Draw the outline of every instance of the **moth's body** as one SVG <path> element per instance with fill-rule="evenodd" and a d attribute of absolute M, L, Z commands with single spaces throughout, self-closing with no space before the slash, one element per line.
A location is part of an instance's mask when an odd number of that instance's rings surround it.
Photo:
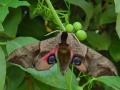
<path fill-rule="evenodd" d="M 59 61 L 61 71 L 63 74 L 70 63 L 71 59 L 71 52 L 68 44 L 66 43 L 60 43 L 59 46 L 57 54 L 57 57 Z"/>
<path fill-rule="evenodd" d="M 39 43 L 33 45 L 29 45 L 22 48 L 18 49 L 10 55 L 8 59 L 14 62 L 15 63 L 19 64 L 25 67 L 33 67 L 37 69 L 38 70 L 45 70 L 50 68 L 57 62 L 53 60 L 55 60 L 58 58 L 60 66 L 60 69 L 63 74 L 71 62 L 79 71 L 84 72 L 86 72 L 91 75 L 96 76 L 104 75 L 103 73 L 105 73 L 105 75 L 111 75 L 112 74 L 117 75 L 117 72 L 115 67 L 112 62 L 100 54 L 79 42 L 74 38 L 73 34 L 64 32 L 62 32 L 55 37 L 42 41 L 41 42 L 39 47 Z M 38 54 L 39 49 L 40 47 L 40 51 Z M 27 57 L 24 57 L 25 56 Z M 20 63 L 17 63 L 18 62 Z"/>

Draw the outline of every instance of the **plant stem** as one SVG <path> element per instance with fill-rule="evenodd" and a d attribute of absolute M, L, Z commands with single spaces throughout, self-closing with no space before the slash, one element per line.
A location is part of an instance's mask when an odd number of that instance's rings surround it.
<path fill-rule="evenodd" d="M 65 28 L 58 16 L 51 2 L 49 1 L 51 0 L 45 0 L 48 6 L 53 14 L 53 15 L 61 29 L 64 31 L 65 31 Z"/>
<path fill-rule="evenodd" d="M 91 79 L 82 86 L 83 88 L 89 84 L 96 80 L 97 79 L 93 77 L 92 79 Z"/>

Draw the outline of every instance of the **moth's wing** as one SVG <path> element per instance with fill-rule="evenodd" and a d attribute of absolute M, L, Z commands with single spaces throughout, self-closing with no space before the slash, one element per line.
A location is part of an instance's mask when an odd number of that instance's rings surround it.
<path fill-rule="evenodd" d="M 68 37 L 67 42 L 70 46 L 72 51 L 74 52 L 72 53 L 78 54 L 84 57 L 85 57 L 87 51 L 87 47 L 86 46 L 82 44 L 78 41 L 75 39 L 74 34 L 70 33 L 68 33 Z"/>
<path fill-rule="evenodd" d="M 82 63 L 79 65 L 75 65 L 75 66 L 78 70 L 82 72 L 86 72 L 87 70 L 87 66 L 86 68 L 87 64 L 83 57 L 85 57 L 85 56 L 87 52 L 87 47 L 86 46 L 82 44 L 78 41 L 75 39 L 74 34 L 70 33 L 68 34 L 68 38 L 67 42 L 70 46 L 71 48 L 71 52 L 73 55 L 71 55 L 71 59 L 72 61 L 72 56 L 74 56 L 76 53 L 76 55 L 80 55 L 82 59 Z"/>
<path fill-rule="evenodd" d="M 31 49 L 34 48 L 30 46 L 32 45 L 27 45 L 29 46 L 25 46 L 17 49 L 12 52 L 8 57 L 8 61 L 13 63 L 21 65 L 26 68 L 31 67 L 32 67 L 32 64 L 34 57 L 35 54 L 33 53 L 37 51 L 35 49 L 35 51 Z"/>
<path fill-rule="evenodd" d="M 55 54 L 56 56 L 56 51 L 58 44 L 60 41 L 60 34 L 56 35 L 58 36 L 45 40 L 41 41 L 40 46 L 40 54 L 36 57 L 34 61 L 35 61 L 35 68 L 38 70 L 46 70 L 53 66 L 55 64 L 48 64 L 47 59 L 50 54 Z"/>
<path fill-rule="evenodd" d="M 79 42 L 74 38 L 72 34 L 70 34 L 69 37 L 71 38 L 69 38 L 70 40 L 69 41 L 71 40 L 70 44 L 74 54 L 77 54 L 81 56 L 82 57 L 81 64 L 79 65 L 75 65 L 75 66 L 79 71 L 84 72 L 89 72 L 87 73 L 94 76 L 103 75 L 117 75 L 117 71 L 113 63 L 105 57 L 97 52 L 95 50 L 91 49 L 85 45 Z"/>
<path fill-rule="evenodd" d="M 88 51 L 86 55 L 86 59 L 88 63 L 88 72 L 89 74 L 94 76 L 107 75 L 117 75 L 117 71 L 116 68 L 112 62 L 108 59 L 102 55 L 95 51 L 90 48 L 88 48 Z"/>
<path fill-rule="evenodd" d="M 19 48 L 14 51 L 8 56 L 8 60 L 11 62 L 22 65 L 23 67 L 27 67 L 25 68 L 36 66 L 34 67 L 38 70 L 42 70 L 49 69 L 52 65 L 53 64 L 48 64 L 48 62 L 44 60 L 42 60 L 45 55 L 51 53 L 51 50 L 57 46 L 58 42 L 60 42 L 59 38 L 60 36 L 60 35 L 59 33 L 56 37 L 41 41 L 39 44 L 39 42 L 34 44 L 32 44 Z M 54 53 L 53 51 L 52 53 Z"/>

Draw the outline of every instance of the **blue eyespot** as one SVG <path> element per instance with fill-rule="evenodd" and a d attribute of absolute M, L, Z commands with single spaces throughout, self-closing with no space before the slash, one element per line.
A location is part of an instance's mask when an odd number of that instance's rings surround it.
<path fill-rule="evenodd" d="M 48 59 L 48 64 L 55 64 L 57 62 L 56 59 L 55 54 L 53 54 L 49 56 Z"/>
<path fill-rule="evenodd" d="M 74 56 L 72 60 L 72 64 L 75 65 L 80 65 L 82 60 L 81 59 L 79 56 Z"/>

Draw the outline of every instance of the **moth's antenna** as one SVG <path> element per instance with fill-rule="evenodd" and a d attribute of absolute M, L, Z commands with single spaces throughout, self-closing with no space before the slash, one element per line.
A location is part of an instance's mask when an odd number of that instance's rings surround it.
<path fill-rule="evenodd" d="M 67 37 L 68 37 L 68 33 L 66 32 L 62 32 L 61 39 L 61 43 L 66 43 Z"/>

